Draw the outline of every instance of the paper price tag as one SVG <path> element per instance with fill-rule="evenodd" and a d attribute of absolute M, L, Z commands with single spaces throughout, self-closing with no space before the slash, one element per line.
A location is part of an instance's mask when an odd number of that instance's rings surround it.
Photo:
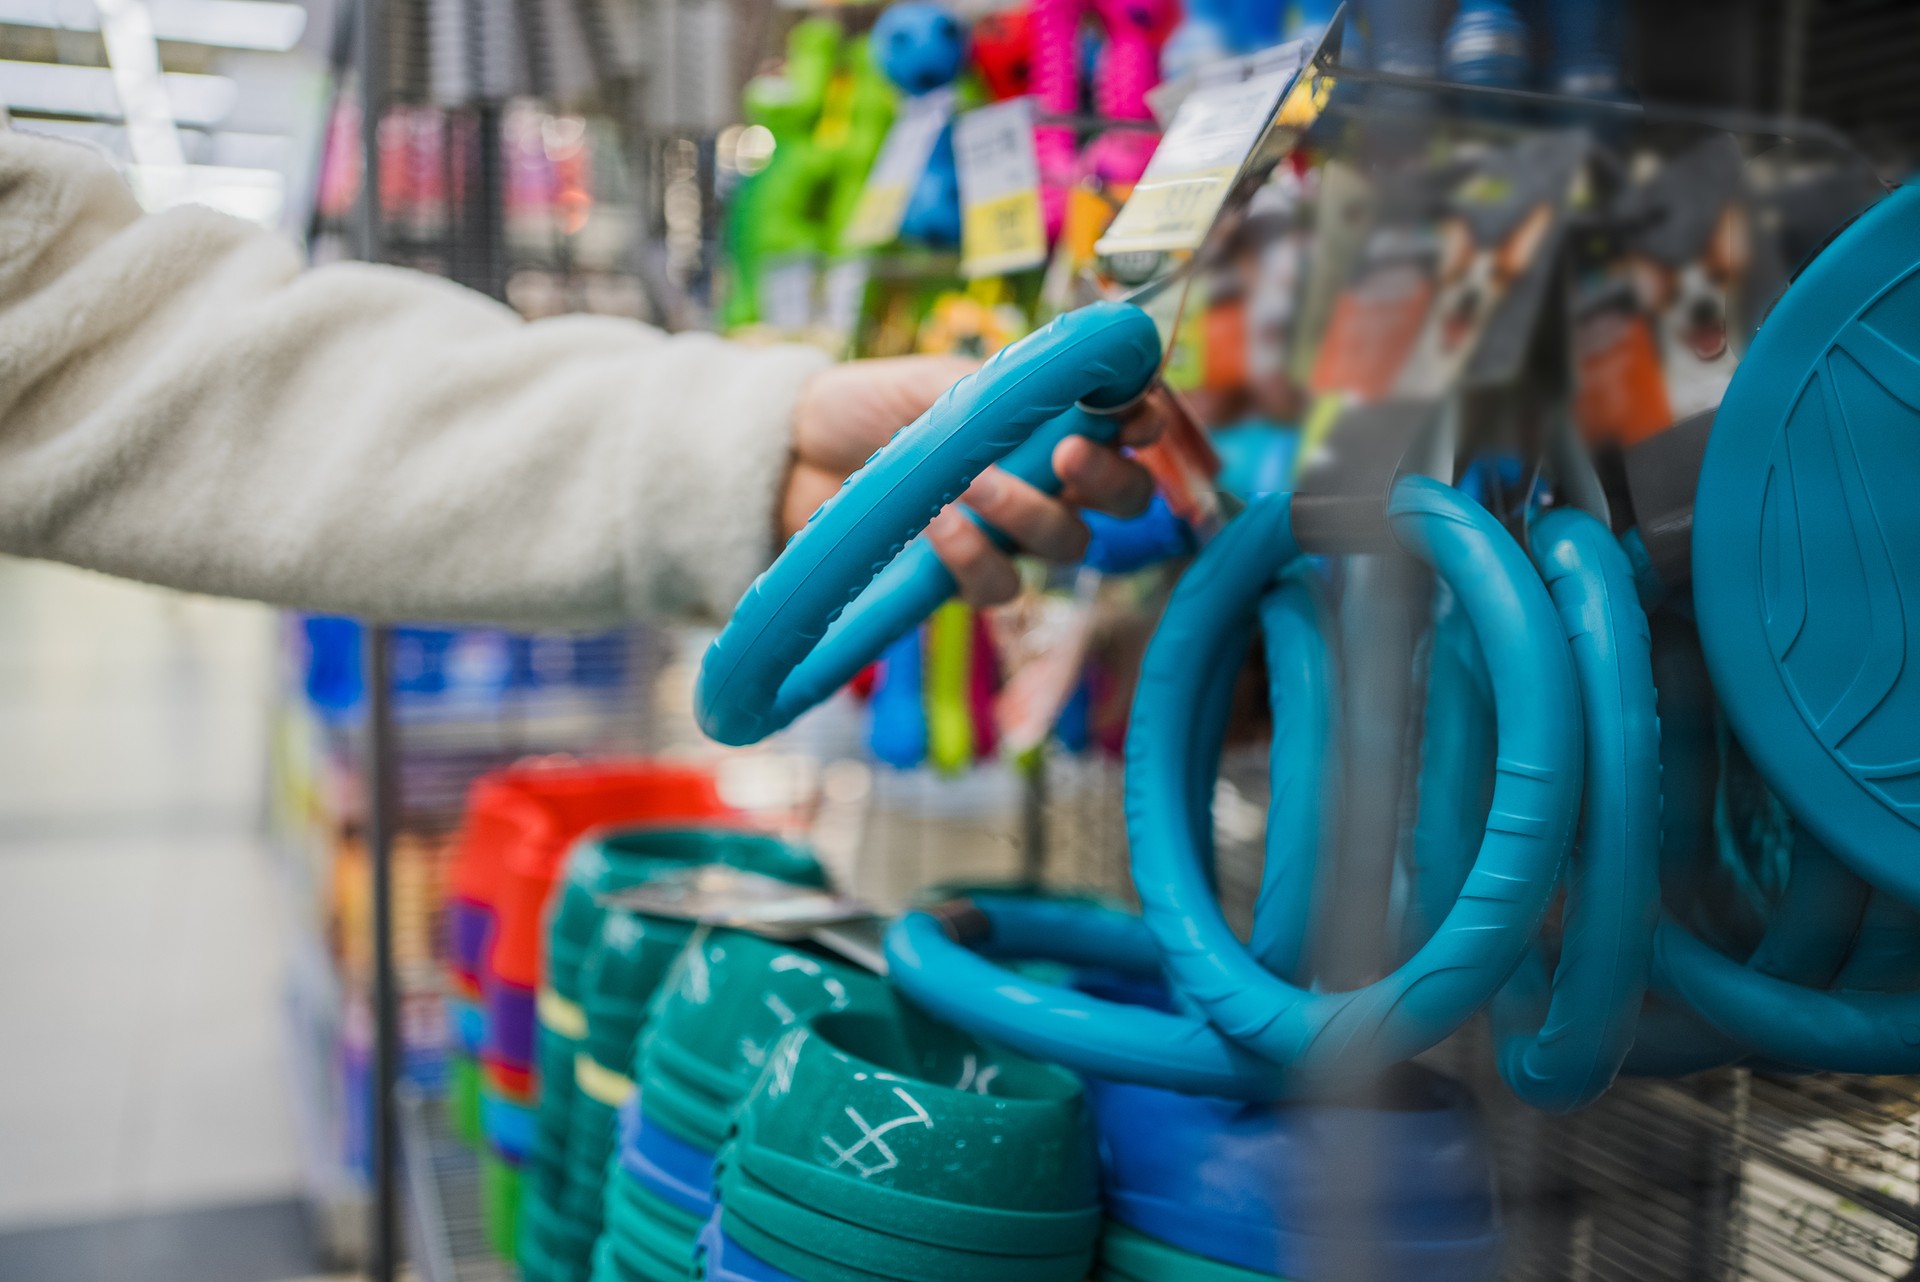
<path fill-rule="evenodd" d="M 1265 72 L 1240 82 L 1198 86 L 1181 104 L 1139 183 L 1096 248 L 1100 254 L 1189 250 L 1200 247 L 1239 174 L 1298 75 L 1297 69 Z"/>
<path fill-rule="evenodd" d="M 1045 262 L 1046 243 L 1039 196 L 1039 174 L 1033 139 L 1033 116 L 1030 99 L 1020 97 L 961 114 L 954 122 L 954 146 L 963 211 L 962 274 L 970 277 L 996 275 L 1038 266 Z"/>
<path fill-rule="evenodd" d="M 761 323 L 783 333 L 800 333 L 811 323 L 816 273 L 816 260 L 808 254 L 774 259 L 763 265 L 760 282 L 759 307 Z"/>
<path fill-rule="evenodd" d="M 845 243 L 852 248 L 874 248 L 896 240 L 911 194 L 926 169 L 935 147 L 953 112 L 954 91 L 949 86 L 908 100 L 890 130 L 868 178 L 845 235 Z"/>

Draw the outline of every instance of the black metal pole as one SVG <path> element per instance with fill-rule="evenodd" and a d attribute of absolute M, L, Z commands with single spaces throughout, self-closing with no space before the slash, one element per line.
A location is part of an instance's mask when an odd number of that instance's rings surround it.
<path fill-rule="evenodd" d="M 371 624 L 366 628 L 367 756 L 367 838 L 371 883 L 374 973 L 373 978 L 374 1036 L 372 1143 L 374 1178 L 368 1274 L 371 1282 L 394 1282 L 399 1270 L 396 1091 L 401 1060 L 397 977 L 393 945 L 392 850 L 397 813 L 397 782 L 391 705 L 390 636 L 386 625 Z"/>
<path fill-rule="evenodd" d="M 371 1113 L 373 1176 L 368 1249 L 369 1282 L 394 1282 L 399 1270 L 399 1201 L 395 1096 L 401 1059 L 397 980 L 393 943 L 391 858 L 397 808 L 397 781 L 392 721 L 389 632 L 383 624 L 370 622 L 366 628 L 365 683 L 368 724 L 366 746 L 366 838 L 371 885 L 374 1033 Z M 379 180 L 379 128 L 387 90 L 385 14 L 381 0 L 358 0 L 355 60 L 361 96 L 361 172 L 357 255 L 366 262 L 381 262 L 385 255 Z"/>

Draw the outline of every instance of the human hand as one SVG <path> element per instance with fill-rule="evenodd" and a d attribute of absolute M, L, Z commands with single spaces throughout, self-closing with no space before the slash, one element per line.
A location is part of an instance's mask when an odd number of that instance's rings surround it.
<path fill-rule="evenodd" d="M 782 497 L 779 518 L 782 537 L 790 537 L 873 452 L 932 405 L 954 382 L 977 367 L 977 362 L 955 357 L 910 356 L 849 362 L 820 372 L 803 387 L 794 412 L 793 463 Z M 1151 500 L 1154 483 L 1143 466 L 1121 454 L 1119 446 L 1147 445 L 1159 436 L 1165 417 L 1155 399 L 1149 398 L 1127 416 L 1118 445 L 1101 445 L 1082 437 L 1069 437 L 1054 450 L 1052 464 L 1064 487 L 1056 498 L 995 467 L 981 474 L 959 501 L 1010 537 L 1024 551 L 1060 562 L 1077 562 L 1086 552 L 1090 532 L 1074 510 L 1083 506 L 1124 518 L 1141 514 Z M 1012 563 L 966 515 L 949 506 L 936 515 L 927 532 L 933 547 L 953 575 L 964 598 L 976 606 L 997 604 L 1015 596 L 1020 583 Z"/>

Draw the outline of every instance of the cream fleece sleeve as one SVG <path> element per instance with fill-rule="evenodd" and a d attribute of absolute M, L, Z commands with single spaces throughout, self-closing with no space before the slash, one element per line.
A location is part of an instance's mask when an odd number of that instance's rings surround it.
<path fill-rule="evenodd" d="M 80 146 L 0 130 L 0 551 L 57 560 L 179 588 L 380 618 L 581 625 L 671 613 L 720 618 L 771 554 L 777 489 L 787 465 L 789 414 L 801 383 L 827 360 L 809 348 L 749 348 L 705 335 L 670 337 L 630 321 L 579 317 L 527 323 L 480 295 L 418 273 L 356 264 L 304 271 L 291 244 L 210 210 L 186 208 L 144 218 L 106 162 Z"/>

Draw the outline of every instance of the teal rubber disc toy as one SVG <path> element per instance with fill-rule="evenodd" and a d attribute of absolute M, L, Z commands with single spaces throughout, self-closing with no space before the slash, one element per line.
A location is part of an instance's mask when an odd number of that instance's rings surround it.
<path fill-rule="evenodd" d="M 1738 739 L 1796 819 L 1864 879 L 1920 908 L 1920 501 L 1920 265 L 1920 188 L 1904 188 L 1887 197 L 1834 239 L 1781 296 L 1740 365 L 1720 407 L 1707 445 L 1693 513 L 1694 599 L 1701 640 L 1715 688 Z"/>

